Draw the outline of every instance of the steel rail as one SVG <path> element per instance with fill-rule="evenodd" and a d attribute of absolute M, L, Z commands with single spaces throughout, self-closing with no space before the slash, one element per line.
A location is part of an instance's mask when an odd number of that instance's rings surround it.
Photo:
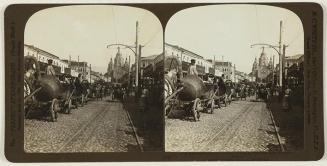
<path fill-rule="evenodd" d="M 285 149 L 282 143 L 281 142 L 281 138 L 275 122 L 274 117 L 272 113 L 270 108 L 268 108 L 270 116 L 274 126 L 274 128 L 278 142 L 280 146 L 281 151 L 284 152 L 285 152 Z"/>
<path fill-rule="evenodd" d="M 255 107 L 254 106 L 253 104 L 249 104 L 242 112 L 237 115 L 225 125 L 221 128 L 220 129 L 219 131 L 215 133 L 211 136 L 208 138 L 210 138 L 206 144 L 200 148 L 200 151 L 202 151 L 206 149 L 207 149 L 208 146 L 211 145 L 211 144 L 219 135 L 225 131 L 234 123 L 243 116 L 247 113 L 251 111 L 250 107 L 251 108 Z"/>
<path fill-rule="evenodd" d="M 105 112 L 106 112 L 106 109 L 110 106 L 105 106 L 102 110 L 98 112 L 94 115 L 83 125 L 77 130 L 77 132 L 67 140 L 66 139 L 65 143 L 56 150 L 57 153 L 61 152 L 64 148 L 74 140 L 80 133 L 86 129 L 89 125 L 90 124 L 96 120 L 99 116 Z"/>
<path fill-rule="evenodd" d="M 129 112 L 125 109 L 123 110 L 125 111 L 129 121 L 135 137 L 136 141 L 141 152 L 144 152 L 144 149 L 141 143 L 135 127 L 130 116 Z"/>

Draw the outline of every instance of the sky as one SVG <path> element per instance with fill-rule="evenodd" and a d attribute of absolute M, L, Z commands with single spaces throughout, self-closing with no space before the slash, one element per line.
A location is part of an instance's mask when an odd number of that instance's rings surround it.
<path fill-rule="evenodd" d="M 77 61 L 79 55 L 80 61 L 85 61 L 92 65 L 92 70 L 104 73 L 107 69 L 110 58 L 114 58 L 117 51 L 117 46 L 107 48 L 107 45 L 112 44 L 120 43 L 128 45 L 135 46 L 136 30 L 136 21 L 139 21 L 139 44 L 145 45 L 142 50 L 142 56 L 149 56 L 163 53 L 163 31 L 162 26 L 158 18 L 148 11 L 138 8 L 121 6 L 103 5 L 77 5 L 75 6 L 68 6 L 51 8 L 42 10 L 31 16 L 26 25 L 25 30 L 25 44 L 33 45 L 39 48 L 49 52 L 63 59 L 68 59 L 71 55 L 71 59 Z M 134 53 L 128 49 L 120 49 L 124 59 L 130 57 L 133 64 L 134 61 Z"/>
<path fill-rule="evenodd" d="M 282 43 L 289 45 L 286 49 L 286 56 L 290 56 L 304 53 L 304 37 L 302 23 L 298 16 L 291 11 L 281 8 L 263 5 L 212 5 L 210 6 L 196 7 L 183 10 L 177 13 L 170 18 L 165 30 L 165 42 L 172 44 L 177 45 L 194 52 L 202 56 L 206 59 L 213 59 L 215 55 L 216 60 L 230 61 L 235 65 L 237 70 L 250 73 L 252 69 L 252 65 L 255 57 L 259 58 L 262 48 L 258 46 L 251 48 L 250 45 L 258 43 L 267 43 L 273 45 L 278 45 L 279 37 L 279 31 L 280 21 L 283 21 Z M 275 65 L 279 61 L 277 52 L 270 48 L 266 48 L 265 51 L 269 59 L 275 55 Z"/>

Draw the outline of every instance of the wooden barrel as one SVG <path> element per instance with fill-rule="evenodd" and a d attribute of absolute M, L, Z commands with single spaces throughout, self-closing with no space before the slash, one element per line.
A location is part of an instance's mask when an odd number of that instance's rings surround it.
<path fill-rule="evenodd" d="M 50 101 L 55 98 L 58 98 L 61 94 L 61 86 L 59 80 L 52 76 L 42 76 L 38 81 L 38 85 L 43 88 L 36 94 L 36 98 L 38 101 L 42 101 L 47 102 L 45 101 Z"/>
<path fill-rule="evenodd" d="M 179 96 L 179 100 L 180 99 L 183 101 L 191 101 L 197 99 L 195 98 L 199 98 L 204 94 L 205 90 L 205 86 L 202 80 L 198 77 L 194 75 L 188 75 L 184 77 L 183 77 L 181 81 L 182 81 L 184 89 L 180 92 Z"/>

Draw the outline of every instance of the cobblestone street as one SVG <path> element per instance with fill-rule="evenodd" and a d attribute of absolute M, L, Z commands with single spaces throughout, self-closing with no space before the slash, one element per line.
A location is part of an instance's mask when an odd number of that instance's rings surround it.
<path fill-rule="evenodd" d="M 259 151 L 263 152 L 274 151 L 280 151 L 279 144 L 270 114 L 264 102 L 257 102 L 252 98 L 245 100 L 234 101 L 226 107 L 215 109 L 214 114 L 201 113 L 200 121 L 196 122 L 182 119 L 166 119 L 166 131 L 165 135 L 166 139 L 166 151 L 172 152 L 176 151 L 183 152 L 250 152 L 250 151 L 254 152 Z"/>
<path fill-rule="evenodd" d="M 25 120 L 25 134 L 24 138 L 25 150 L 27 152 L 105 152 L 113 152 L 140 151 L 138 145 L 126 112 L 123 108 L 122 102 L 114 101 L 108 101 L 109 98 L 105 98 L 101 101 L 91 101 L 86 105 L 77 109 L 73 109 L 71 114 L 59 114 L 58 122 L 50 122 L 36 118 L 34 119 L 30 118 Z M 143 141 L 141 137 L 140 141 Z"/>

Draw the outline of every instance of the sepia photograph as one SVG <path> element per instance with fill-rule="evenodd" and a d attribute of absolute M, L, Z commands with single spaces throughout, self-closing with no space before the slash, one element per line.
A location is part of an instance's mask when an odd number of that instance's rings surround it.
<path fill-rule="evenodd" d="M 164 78 L 163 29 L 159 19 L 149 11 L 140 8 L 114 5 L 68 5 L 66 6 L 54 7 L 41 10 L 32 15 L 26 23 L 24 37 L 24 109 L 25 113 L 24 128 L 24 151 L 28 153 L 60 153 L 83 152 L 129 152 L 160 151 L 164 150 L 163 82 Z"/>
<path fill-rule="evenodd" d="M 292 161 L 314 161 L 323 160 L 325 150 L 324 101 L 323 92 L 324 78 L 323 52 L 324 44 L 324 5 L 316 2 L 302 2 L 230 3 L 217 1 L 196 3 L 186 2 L 179 3 L 167 2 L 162 3 L 148 2 L 97 2 L 49 3 L 18 3 L 8 2 L 3 6 L 4 50 L 3 84 L 4 106 L 4 161 L 16 163 L 114 162 L 179 162 L 183 164 L 189 161 L 195 162 Z"/>
<path fill-rule="evenodd" d="M 164 91 L 165 99 L 165 152 L 296 152 L 304 150 L 304 38 L 304 32 L 301 20 L 296 14 L 287 9 L 267 5 L 241 4 L 229 5 L 223 4 L 188 8 L 175 13 L 168 22 L 165 31 L 165 63 L 164 67 L 165 75 Z"/>

